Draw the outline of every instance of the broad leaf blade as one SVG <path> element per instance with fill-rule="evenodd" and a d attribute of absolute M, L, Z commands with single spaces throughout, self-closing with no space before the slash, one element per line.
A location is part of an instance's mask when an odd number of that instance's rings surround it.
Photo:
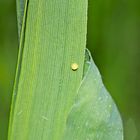
<path fill-rule="evenodd" d="M 84 52 L 86 44 L 87 16 L 87 0 L 82 0 L 79 5 L 79 0 L 73 0 L 69 1 L 63 0 L 57 1 L 59 0 L 44 0 L 40 1 L 36 0 L 34 1 L 30 0 L 28 4 L 28 9 L 26 16 L 27 14 L 26 22 L 23 22 L 20 43 L 19 60 L 17 72 L 17 78 L 16 78 L 12 109 L 9 133 L 9 140 L 23 140 L 27 139 L 40 140 L 38 139 L 45 140 L 47 139 L 52 140 L 61 140 L 63 136 L 66 123 L 67 116 L 72 105 L 74 101 L 77 89 L 82 79 L 83 72 L 84 58 Z M 75 62 L 79 64 L 79 68 L 76 72 L 71 69 L 71 64 Z"/>
<path fill-rule="evenodd" d="M 79 88 L 77 97 L 75 103 L 72 108 L 72 109 L 69 114 L 67 121 L 67 126 L 65 130 L 65 135 L 63 140 L 123 140 L 123 130 L 122 121 L 120 115 L 116 106 L 114 102 L 104 86 L 99 72 L 96 66 L 93 61 L 91 56 L 87 50 L 87 52 L 90 58 L 90 60 L 85 62 L 85 65 L 89 65 L 83 80 L 80 87 Z"/>

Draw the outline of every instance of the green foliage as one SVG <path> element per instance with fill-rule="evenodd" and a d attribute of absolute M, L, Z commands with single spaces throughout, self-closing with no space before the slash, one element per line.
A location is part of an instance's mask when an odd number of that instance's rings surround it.
<path fill-rule="evenodd" d="M 24 10 L 27 11 L 25 10 L 27 5 L 28 0 L 16 0 L 17 4 L 17 13 L 18 27 L 18 31 L 19 37 L 20 37 L 22 25 L 24 17 L 25 13 L 24 15 Z"/>
<path fill-rule="evenodd" d="M 108 93 L 102 82 L 101 76 L 96 66 L 93 61 L 91 56 L 87 50 L 86 54 L 89 58 L 89 60 L 85 61 L 85 65 L 89 66 L 88 67 L 88 71 L 87 69 L 78 91 L 75 102 L 68 116 L 66 128 L 64 136 L 64 140 L 86 140 L 84 139 L 91 140 L 123 140 L 123 128 L 121 119 L 115 104 L 114 103 L 111 97 Z"/>
<path fill-rule="evenodd" d="M 88 47 L 92 51 L 94 59 L 101 72 L 105 84 L 118 105 L 124 122 L 125 138 L 127 140 L 132 140 L 131 137 L 135 140 L 140 140 L 140 120 L 139 122 L 140 114 L 139 108 L 140 104 L 140 93 L 139 95 L 140 87 L 140 78 L 139 74 L 140 68 L 140 61 L 139 63 L 140 55 L 140 44 L 139 37 L 140 17 L 139 19 L 140 14 L 140 10 L 139 5 L 140 5 L 140 1 L 136 0 L 129 0 L 125 1 L 121 0 L 110 0 L 106 1 L 102 0 L 97 0 L 95 1 L 89 0 L 88 33 Z M 129 123 L 130 119 L 133 123 Z"/>
<path fill-rule="evenodd" d="M 49 1 L 44 0 L 42 1 L 25 1 L 24 6 L 21 6 L 21 3 L 18 3 L 18 18 L 19 34 L 21 31 L 20 40 L 20 44 L 17 71 L 14 89 L 11 114 L 9 128 L 9 140 L 23 140 L 27 139 L 38 140 L 47 140 L 45 139 L 54 140 L 83 140 L 87 139 L 92 140 L 92 139 L 99 140 L 97 139 L 110 140 L 123 140 L 123 135 L 122 122 L 116 106 L 103 85 L 100 75 L 91 57 L 88 53 L 86 55 L 90 60 L 85 61 L 84 65 L 85 54 L 87 22 L 87 0 L 81 0 L 80 5 L 78 0 L 67 1 L 63 0 L 59 1 L 55 0 Z M 75 62 L 79 65 L 79 69 L 77 71 L 73 71 L 70 66 Z M 83 67 L 85 67 L 84 73 L 83 71 Z"/>
<path fill-rule="evenodd" d="M 140 93 L 139 95 L 140 87 L 140 78 L 139 74 L 140 68 L 139 58 L 140 60 L 139 33 L 139 29 L 140 1 L 136 0 L 129 0 L 125 1 L 121 0 L 111 0 L 107 1 L 101 0 L 94 0 L 96 1 L 89 0 L 88 27 L 88 35 L 87 46 L 91 51 L 93 55 L 94 59 L 100 70 L 105 84 L 108 88 L 116 102 L 123 118 L 125 129 L 125 140 L 133 140 L 131 139 L 139 140 L 140 130 L 140 120 L 139 122 L 140 114 L 139 108 L 140 102 Z M 15 0 L 1 0 L 0 3 L 0 140 L 7 140 L 7 132 L 8 122 L 10 103 L 12 91 L 13 82 L 15 74 L 16 61 L 18 47 L 17 36 L 16 17 Z"/>

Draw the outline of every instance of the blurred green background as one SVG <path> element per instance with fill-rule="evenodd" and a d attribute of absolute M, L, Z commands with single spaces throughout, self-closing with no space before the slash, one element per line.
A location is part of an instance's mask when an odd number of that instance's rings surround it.
<path fill-rule="evenodd" d="M 12 92 L 12 88 L 14 79 L 16 64 L 18 47 L 17 34 L 16 15 L 16 6 L 15 0 L 0 0 L 0 140 L 7 140 L 7 133 L 8 125 L 9 113 L 11 98 Z"/>
<path fill-rule="evenodd" d="M 89 48 L 92 53 L 95 62 L 99 68 L 102 75 L 103 80 L 107 88 L 110 92 L 116 103 L 117 104 L 122 116 L 124 124 L 124 128 L 125 140 L 140 140 L 140 111 L 139 107 L 140 103 L 140 74 L 139 76 L 140 68 L 140 1 L 138 0 L 89 0 L 88 29 L 87 47 Z M 9 115 L 11 98 L 16 66 L 18 47 L 17 27 L 16 18 L 16 4 L 15 0 L 0 0 L 0 140 L 7 140 L 8 119 Z"/>

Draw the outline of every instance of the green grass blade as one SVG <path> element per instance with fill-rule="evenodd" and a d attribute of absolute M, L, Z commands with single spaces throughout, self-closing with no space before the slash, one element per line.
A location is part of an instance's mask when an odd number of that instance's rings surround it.
<path fill-rule="evenodd" d="M 54 0 L 50 1 L 49 0 L 35 1 L 29 1 L 27 18 L 26 25 L 26 29 L 22 55 L 22 62 L 20 62 L 21 66 L 19 78 L 14 85 L 18 85 L 16 92 L 16 99 L 14 104 L 12 122 L 10 125 L 9 138 L 10 140 L 41 139 L 54 139 L 60 140 L 63 136 L 63 132 L 65 128 L 65 123 L 70 109 L 74 101 L 77 89 L 82 79 L 84 59 L 84 52 L 86 44 L 86 37 L 87 15 L 87 0 L 82 0 L 80 4 L 78 0 L 67 1 L 63 0 L 59 1 Z M 71 65 L 74 61 L 80 65 L 78 71 L 71 71 Z"/>
<path fill-rule="evenodd" d="M 17 66 L 16 71 L 15 82 L 14 86 L 13 91 L 12 101 L 10 114 L 9 125 L 9 130 L 8 137 L 10 137 L 12 124 L 13 122 L 14 110 L 15 112 L 14 108 L 15 108 L 16 97 L 18 88 L 18 84 L 20 75 L 20 71 L 21 67 L 22 57 L 24 45 L 25 30 L 26 24 L 27 11 L 28 7 L 28 0 L 26 0 L 25 3 L 24 16 L 21 18 L 24 18 L 19 20 L 22 20 L 21 34 L 19 48 L 18 55 Z"/>
<path fill-rule="evenodd" d="M 23 21 L 24 17 L 25 10 L 26 4 L 26 0 L 16 0 L 17 6 L 17 15 L 18 27 L 18 31 L 19 37 L 20 37 L 22 26 Z"/>

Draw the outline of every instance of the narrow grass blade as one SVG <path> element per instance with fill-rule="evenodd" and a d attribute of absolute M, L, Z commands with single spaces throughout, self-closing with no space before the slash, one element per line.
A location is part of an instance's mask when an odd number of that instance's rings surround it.
<path fill-rule="evenodd" d="M 18 27 L 18 31 L 19 37 L 20 37 L 22 25 L 24 17 L 25 10 L 26 8 L 25 9 L 26 5 L 26 1 L 28 0 L 16 0 L 17 8 L 17 15 Z"/>
<path fill-rule="evenodd" d="M 21 66 L 23 52 L 24 44 L 25 31 L 26 23 L 27 12 L 28 6 L 28 0 L 26 0 L 25 3 L 24 12 L 24 16 L 18 20 L 22 20 L 20 22 L 22 21 L 22 24 L 20 33 L 21 35 L 19 45 L 18 58 L 17 63 L 16 74 L 15 79 L 15 83 L 13 89 L 13 93 L 11 107 L 10 115 L 9 124 L 9 129 L 8 138 L 10 137 L 12 124 L 13 122 L 14 110 L 16 101 L 18 86 L 20 74 Z M 19 27 L 18 30 L 20 30 Z"/>

